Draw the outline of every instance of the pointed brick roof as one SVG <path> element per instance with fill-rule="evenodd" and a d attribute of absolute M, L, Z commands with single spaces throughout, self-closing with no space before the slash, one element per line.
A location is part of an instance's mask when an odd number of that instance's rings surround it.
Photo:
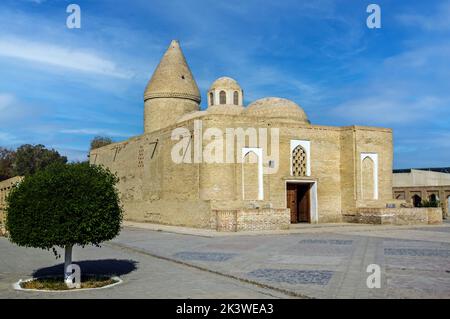
<path fill-rule="evenodd" d="M 200 103 L 201 99 L 199 90 L 194 78 L 183 54 L 180 45 L 178 41 L 173 40 L 165 53 L 147 85 L 144 94 L 144 101 L 149 99 L 158 98 L 183 98 L 192 100 Z"/>

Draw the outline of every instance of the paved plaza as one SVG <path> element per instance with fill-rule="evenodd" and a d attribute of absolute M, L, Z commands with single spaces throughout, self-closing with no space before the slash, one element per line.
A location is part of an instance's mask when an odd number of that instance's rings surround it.
<path fill-rule="evenodd" d="M 319 227 L 308 227 L 302 226 L 287 233 L 231 234 L 216 234 L 195 230 L 189 235 L 186 230 L 179 231 L 175 228 L 159 231 L 136 227 L 125 227 L 117 238 L 99 247 L 75 248 L 74 253 L 74 262 L 79 263 L 83 272 L 94 273 L 108 273 L 118 275 L 125 281 L 117 286 L 101 290 L 58 293 L 42 293 L 15 291 L 11 286 L 16 280 L 62 271 L 61 260 L 56 260 L 51 252 L 17 247 L 4 238 L 0 238 L 0 298 L 300 298 L 304 297 L 321 298 L 450 298 L 450 223 L 436 226 L 409 227 L 354 225 L 334 225 Z M 370 263 L 381 267 L 381 288 L 368 288 L 366 282 L 368 276 L 367 267 Z"/>

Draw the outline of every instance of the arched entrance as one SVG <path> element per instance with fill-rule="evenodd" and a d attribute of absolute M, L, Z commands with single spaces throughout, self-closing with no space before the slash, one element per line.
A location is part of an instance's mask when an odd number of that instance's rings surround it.
<path fill-rule="evenodd" d="M 415 207 L 420 207 L 421 205 L 422 200 L 420 196 L 416 194 L 413 196 L 412 197 L 413 206 Z"/>

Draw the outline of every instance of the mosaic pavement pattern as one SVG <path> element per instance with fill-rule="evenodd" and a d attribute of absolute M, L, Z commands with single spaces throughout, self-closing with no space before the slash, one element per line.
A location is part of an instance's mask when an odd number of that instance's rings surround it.
<path fill-rule="evenodd" d="M 333 275 L 334 271 L 312 270 L 306 270 L 284 269 L 257 269 L 247 274 L 251 277 L 265 280 L 275 282 L 293 284 L 306 284 L 327 285 Z"/>
<path fill-rule="evenodd" d="M 430 249 L 424 248 L 426 249 L 404 248 L 385 248 L 384 250 L 384 254 L 387 255 L 394 256 L 398 256 L 431 257 L 442 257 L 446 258 L 450 257 L 450 250 L 434 249 Z"/>
<path fill-rule="evenodd" d="M 340 245 L 351 245 L 353 242 L 353 240 L 346 240 L 328 239 L 330 240 L 322 239 L 305 239 L 298 242 L 301 244 L 321 244 Z"/>
<path fill-rule="evenodd" d="M 125 228 L 121 233 L 100 255 L 106 258 L 131 255 L 139 259 L 138 269 L 129 282 L 129 290 L 119 286 L 110 296 L 123 296 L 131 292 L 131 296 L 192 297 L 204 296 L 209 297 L 219 296 L 238 297 L 233 285 L 241 286 L 242 296 L 256 296 L 243 286 L 246 281 L 230 280 L 230 276 L 258 282 L 273 294 L 282 292 L 269 289 L 273 287 L 298 294 L 316 298 L 450 298 L 450 237 L 443 236 L 442 228 L 450 229 L 450 225 L 442 227 L 429 227 L 427 233 L 417 229 L 384 227 L 373 231 L 354 231 L 351 226 L 334 227 L 326 232 L 326 227 L 300 234 L 207 237 Z M 0 293 L 13 296 L 17 295 L 11 289 L 12 278 L 24 276 L 34 269 L 54 263 L 51 255 L 44 254 L 48 259 L 37 262 L 14 245 L 4 242 L 0 249 Z M 370 289 L 367 285 L 368 275 L 367 266 L 373 264 L 381 265 L 381 289 Z M 146 251 L 151 255 L 162 256 L 178 262 L 172 264 L 163 261 L 157 272 L 149 269 L 155 265 L 150 256 L 141 253 Z M 221 280 L 202 270 L 179 265 L 179 261 L 226 275 Z M 139 283 L 146 283 L 136 287 L 133 278 L 140 278 Z M 91 258 L 98 259 L 99 251 L 95 249 Z M 19 266 L 23 268 L 20 274 L 16 273 Z M 220 293 L 211 293 L 222 287 Z M 148 282 L 152 283 L 152 288 L 148 290 Z M 105 290 L 106 295 L 114 290 Z M 252 289 L 263 289 L 257 285 Z M 137 248 L 140 254 L 133 254 Z M 183 275 L 177 276 L 181 270 Z M 7 275 L 14 272 L 14 276 Z M 80 248 L 79 252 L 86 251 Z"/>
<path fill-rule="evenodd" d="M 227 261 L 232 258 L 236 256 L 238 254 L 228 253 L 204 252 L 193 252 L 186 251 L 182 252 L 179 252 L 175 254 L 174 253 L 174 257 L 184 260 L 206 261 L 218 262 L 222 262 Z"/>

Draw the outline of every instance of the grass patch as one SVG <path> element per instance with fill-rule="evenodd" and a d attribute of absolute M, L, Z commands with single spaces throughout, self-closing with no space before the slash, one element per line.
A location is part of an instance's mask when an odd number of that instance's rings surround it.
<path fill-rule="evenodd" d="M 59 277 L 36 278 L 32 280 L 20 283 L 21 288 L 24 289 L 52 290 L 56 291 L 71 290 L 76 290 L 76 288 L 70 290 L 64 282 L 64 278 L 61 276 Z M 95 276 L 82 276 L 81 281 L 81 289 L 90 288 L 99 288 L 119 282 L 118 280 L 109 277 Z"/>

